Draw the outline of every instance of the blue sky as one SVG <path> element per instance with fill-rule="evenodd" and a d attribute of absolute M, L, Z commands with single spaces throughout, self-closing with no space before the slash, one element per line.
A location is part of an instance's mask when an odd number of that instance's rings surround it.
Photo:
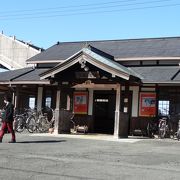
<path fill-rule="evenodd" d="M 179 21 L 180 17 L 180 0 L 90 0 L 92 1 L 84 0 L 29 0 L 31 1 L 19 0 L 13 1 L 11 0 L 1 1 L 0 10 L 0 31 L 3 31 L 5 35 L 10 36 L 15 35 L 18 40 L 30 41 L 35 45 L 40 47 L 47 48 L 53 45 L 58 41 L 62 42 L 69 41 L 103 40 L 116 39 L 127 39 L 144 38 L 159 37 L 180 36 L 180 25 Z"/>

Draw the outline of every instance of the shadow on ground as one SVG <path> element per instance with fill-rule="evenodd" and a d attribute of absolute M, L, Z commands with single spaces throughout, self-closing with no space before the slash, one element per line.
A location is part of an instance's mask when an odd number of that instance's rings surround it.
<path fill-rule="evenodd" d="M 28 141 L 19 141 L 15 143 L 55 143 L 66 142 L 66 140 L 45 140 L 39 141 L 35 141 L 31 140 L 33 141 L 30 140 Z"/>

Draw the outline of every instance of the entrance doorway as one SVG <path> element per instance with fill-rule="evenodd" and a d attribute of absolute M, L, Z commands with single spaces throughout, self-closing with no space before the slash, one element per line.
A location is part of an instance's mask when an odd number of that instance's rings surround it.
<path fill-rule="evenodd" d="M 97 133 L 113 134 L 114 132 L 114 127 L 115 109 L 115 100 L 116 98 L 115 91 L 94 91 L 94 104 L 93 108 L 94 120 L 94 132 Z"/>

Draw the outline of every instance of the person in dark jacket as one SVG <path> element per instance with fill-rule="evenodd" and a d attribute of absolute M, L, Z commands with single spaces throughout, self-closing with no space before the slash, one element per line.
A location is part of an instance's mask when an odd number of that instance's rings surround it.
<path fill-rule="evenodd" d="M 4 100 L 5 106 L 4 110 L 4 114 L 2 116 L 2 125 L 0 133 L 0 142 L 1 144 L 4 135 L 7 129 L 12 135 L 11 141 L 8 142 L 10 143 L 14 143 L 16 142 L 15 131 L 13 129 L 13 125 L 14 117 L 13 119 L 14 111 L 14 106 L 11 102 L 11 98 L 9 97 L 5 97 Z"/>

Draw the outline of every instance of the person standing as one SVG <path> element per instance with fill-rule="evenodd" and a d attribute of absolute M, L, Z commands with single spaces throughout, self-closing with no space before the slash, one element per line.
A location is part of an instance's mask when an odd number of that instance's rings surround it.
<path fill-rule="evenodd" d="M 9 140 L 9 143 L 15 143 L 16 141 L 15 132 L 13 128 L 13 123 L 14 117 L 13 119 L 14 111 L 14 106 L 11 102 L 11 98 L 6 96 L 5 96 L 4 100 L 5 106 L 4 111 L 5 109 L 4 114 L 2 117 L 2 125 L 0 133 L 0 143 L 1 143 L 6 130 L 7 130 L 11 133 L 12 137 L 10 142 Z"/>

